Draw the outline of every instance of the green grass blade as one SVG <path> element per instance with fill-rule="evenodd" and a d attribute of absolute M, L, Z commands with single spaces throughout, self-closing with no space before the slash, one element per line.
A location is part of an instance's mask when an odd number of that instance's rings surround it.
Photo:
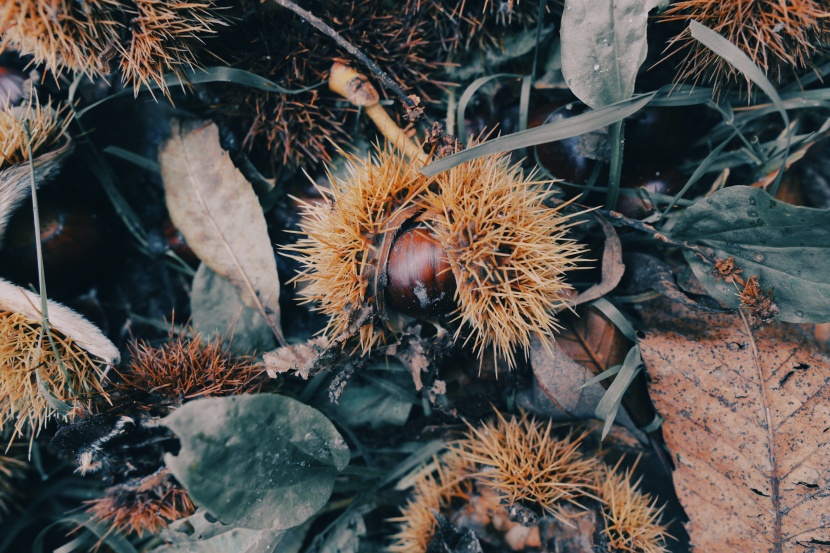
<path fill-rule="evenodd" d="M 651 92 L 573 117 L 524 131 L 497 138 L 434 162 L 421 169 L 421 173 L 427 176 L 433 176 L 460 164 L 482 156 L 510 151 L 573 137 L 590 132 L 620 121 L 638 111 L 651 101 L 657 93 Z"/>

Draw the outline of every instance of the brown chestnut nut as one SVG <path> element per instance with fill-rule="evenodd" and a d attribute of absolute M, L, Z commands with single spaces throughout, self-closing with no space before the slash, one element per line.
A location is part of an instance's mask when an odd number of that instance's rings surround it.
<path fill-rule="evenodd" d="M 660 166 L 649 165 L 627 170 L 624 166 L 624 174 L 621 180 L 621 185 L 625 188 L 632 189 L 643 188 L 650 194 L 658 194 L 673 196 L 683 188 L 686 180 L 678 170 L 670 166 Z M 630 218 L 640 219 L 649 215 L 653 206 L 649 206 L 645 200 L 638 195 L 621 195 L 618 202 L 617 211 Z"/>
<path fill-rule="evenodd" d="M 82 280 L 82 275 L 98 271 L 104 244 L 104 230 L 101 220 L 89 207 L 77 201 L 50 197 L 45 194 L 39 198 L 40 230 L 44 267 L 47 277 L 54 274 L 53 285 L 70 287 L 74 283 Z M 14 279 L 24 283 L 34 283 L 38 281 L 38 265 L 31 204 L 25 204 L 14 213 L 9 222 L 3 246 L 4 272 Z"/>
<path fill-rule="evenodd" d="M 585 157 L 586 150 L 583 137 L 573 137 L 536 146 L 536 154 L 537 162 L 550 172 L 555 178 L 578 184 L 586 183 L 596 164 L 596 160 Z M 552 104 L 543 106 L 534 111 L 529 117 L 528 128 L 532 128 L 566 119 L 583 113 L 586 109 L 584 105 L 576 103 Z"/>
<path fill-rule="evenodd" d="M 190 265 L 197 265 L 200 260 L 189 246 L 185 238 L 174 224 L 168 216 L 162 225 L 162 231 L 169 248 L 175 253 L 184 261 Z"/>
<path fill-rule="evenodd" d="M 447 254 L 427 229 L 421 228 L 413 228 L 402 233 L 396 240 L 389 255 L 387 271 L 386 301 L 391 308 L 405 315 L 420 319 L 431 319 L 449 313 L 456 308 L 454 297 L 456 289 L 456 281 L 448 260 Z"/>
<path fill-rule="evenodd" d="M 703 133 L 707 125 L 709 110 L 702 106 L 664 107 L 648 107 L 642 109 L 625 120 L 625 140 L 624 153 L 626 162 L 645 162 L 656 159 L 664 160 L 682 158 Z"/>

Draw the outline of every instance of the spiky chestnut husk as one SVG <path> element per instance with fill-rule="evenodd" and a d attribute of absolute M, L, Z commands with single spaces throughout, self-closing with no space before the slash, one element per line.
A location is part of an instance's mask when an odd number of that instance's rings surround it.
<path fill-rule="evenodd" d="M 435 186 L 429 188 L 418 204 L 425 212 L 425 222 L 446 252 L 457 283 L 458 319 L 462 324 L 457 333 L 467 330 L 479 357 L 492 345 L 495 357 L 504 357 L 511 368 L 515 365 L 515 348 L 519 348 L 527 354 L 532 336 L 538 336 L 545 344 L 558 326 L 553 313 L 567 306 L 572 287 L 563 280 L 563 274 L 574 267 L 585 248 L 565 236 L 573 224 L 571 217 L 561 214 L 562 207 L 550 208 L 544 204 L 551 194 L 544 187 L 544 182 L 525 177 L 519 164 L 511 166 L 509 155 L 497 155 L 479 158 L 457 166 L 439 175 Z"/>
<path fill-rule="evenodd" d="M 189 516 L 195 512 L 195 506 L 184 489 L 173 479 L 168 469 L 164 468 L 151 475 L 105 489 L 103 496 L 87 502 L 87 511 L 93 518 L 110 526 L 112 529 L 126 533 L 134 533 L 140 536 L 147 534 L 155 534 L 167 527 L 170 522 Z"/>
<path fill-rule="evenodd" d="M 234 86 L 215 86 L 221 102 L 215 105 L 215 113 L 242 137 L 245 148 L 271 162 L 273 172 L 277 173 L 285 167 L 292 169 L 318 167 L 330 162 L 337 148 L 350 143 L 347 118 L 355 108 L 343 105 L 342 99 L 321 87 L 294 94 L 271 93 Z M 244 20 L 222 35 L 217 42 L 216 54 L 231 65 L 265 76 L 291 91 L 317 85 L 327 79 L 332 60 L 351 58 L 330 40 L 320 40 L 320 34 L 297 16 L 269 3 L 253 5 Z M 377 0 L 330 2 L 316 0 L 303 5 L 331 26 L 346 39 L 357 45 L 404 89 L 411 89 L 426 102 L 444 85 L 436 75 L 441 65 L 435 58 L 432 44 L 423 38 L 424 18 L 417 14 L 406 12 L 402 3 Z"/>
<path fill-rule="evenodd" d="M 306 206 L 306 221 L 301 227 L 307 236 L 286 249 L 305 255 L 296 257 L 305 267 L 295 280 L 307 286 L 301 292 L 307 302 L 320 302 L 318 309 L 331 317 L 325 334 L 331 338 L 345 334 L 357 313 L 368 302 L 383 316 L 385 295 L 373 296 L 378 274 L 387 275 L 393 284 L 398 266 L 383 266 L 383 240 L 388 233 L 398 233 L 403 225 L 417 219 L 444 250 L 457 286 L 454 295 L 458 308 L 455 318 L 460 323 L 457 336 L 466 331 L 480 357 L 489 346 L 513 368 L 516 345 L 527 353 L 532 335 L 548 341 L 557 325 L 553 312 L 566 306 L 571 288 L 563 279 L 563 273 L 572 268 L 584 249 L 564 236 L 571 223 L 568 217 L 544 204 L 549 195 L 538 181 L 524 177 L 518 165 L 511 166 L 507 155 L 490 156 L 467 162 L 433 178 L 422 177 L 414 165 L 388 149 L 380 151 L 375 159 L 353 160 L 349 177 L 332 184 L 330 204 Z M 373 320 L 360 328 L 360 343 L 365 354 L 385 338 Z"/>
<path fill-rule="evenodd" d="M 187 401 L 204 397 L 223 396 L 255 391 L 260 387 L 257 378 L 263 371 L 250 358 L 233 354 L 217 341 L 206 341 L 197 333 L 193 338 L 177 337 L 157 348 L 141 342 L 131 345 L 131 358 L 128 366 L 117 374 L 121 377 L 111 386 L 125 399 L 134 400 L 137 393 L 153 396 L 154 401 L 138 406 L 142 410 L 177 407 Z M 116 406 L 121 402 L 121 398 L 115 398 Z"/>
<path fill-rule="evenodd" d="M 50 71 L 57 72 L 64 68 L 90 75 L 102 75 L 109 71 L 109 63 L 115 53 L 113 46 L 120 41 L 123 24 L 122 4 L 121 0 L 88 0 L 82 3 L 71 0 L 8 0 L 0 8 L 0 51 L 10 46 L 23 55 L 31 55 L 35 64 L 42 64 Z"/>
<path fill-rule="evenodd" d="M 55 110 L 38 102 L 36 98 L 32 98 L 25 105 L 13 107 L 7 104 L 0 109 L 0 169 L 28 161 L 28 145 L 31 145 L 32 154 L 36 155 L 53 145 L 65 131 L 72 117 L 65 117 L 65 112 L 63 108 Z"/>
<path fill-rule="evenodd" d="M 140 86 L 155 83 L 166 94 L 168 90 L 164 78 L 165 72 L 178 73 L 197 64 L 196 53 L 201 47 L 204 38 L 216 32 L 216 28 L 223 24 L 217 13 L 218 6 L 215 0 L 189 1 L 183 0 L 87 0 L 80 2 L 70 0 L 10 0 L 0 6 L 0 50 L 10 46 L 23 55 L 31 55 L 36 63 L 55 73 L 65 69 L 93 76 L 103 76 L 120 67 L 124 81 L 132 85 L 137 92 Z"/>
<path fill-rule="evenodd" d="M 597 456 L 586 455 L 580 451 L 585 435 L 558 437 L 553 435 L 550 422 L 539 421 L 525 414 L 508 418 L 497 412 L 495 420 L 478 427 L 470 426 L 465 437 L 450 444 L 448 451 L 424 468 L 415 481 L 413 495 L 401 509 L 401 515 L 391 520 L 399 525 L 388 550 L 394 552 L 426 553 L 438 527 L 432 511 L 440 512 L 452 520 L 459 514 L 474 511 L 486 509 L 486 517 L 494 521 L 497 513 L 492 508 L 501 508 L 510 520 L 522 519 L 526 526 L 533 526 L 527 513 L 552 515 L 570 525 L 563 508 L 566 503 L 579 511 L 597 506 L 602 512 L 604 523 L 603 534 L 616 552 L 663 553 L 669 535 L 660 521 L 662 510 L 649 496 L 638 491 L 639 482 L 632 482 L 632 467 L 623 474 L 618 473 L 619 465 L 609 469 Z M 494 491 L 498 499 L 490 497 Z"/>
<path fill-rule="evenodd" d="M 368 293 L 371 281 L 380 269 L 371 263 L 377 263 L 372 254 L 386 234 L 396 232 L 406 219 L 404 214 L 413 208 L 415 200 L 431 182 L 417 171 L 418 166 L 408 161 L 390 148 L 378 148 L 376 156 L 364 158 L 351 157 L 347 176 L 341 180 L 330 177 L 331 189 L 320 189 L 328 201 L 324 204 L 305 204 L 302 230 L 306 236 L 284 249 L 301 255 L 292 255 L 304 266 L 303 271 L 293 280 L 305 286 L 301 291 L 304 303 L 318 303 L 316 308 L 330 317 L 325 333 L 331 339 L 347 333 L 356 314 L 367 301 L 376 301 Z M 373 321 L 360 327 L 359 336 L 363 353 L 368 353 L 374 347 L 385 340 L 384 330 Z"/>
<path fill-rule="evenodd" d="M 417 14 L 428 19 L 424 27 L 427 39 L 444 51 L 446 61 L 452 60 L 460 50 L 465 51 L 473 47 L 479 50 L 495 47 L 503 48 L 502 39 L 505 27 L 525 28 L 534 26 L 538 15 L 538 3 L 517 1 L 497 2 L 490 0 L 467 0 L 461 3 L 454 0 L 407 0 L 405 4 L 407 13 Z"/>
<path fill-rule="evenodd" d="M 830 11 L 826 3 L 818 0 L 794 0 L 786 2 L 762 2 L 750 0 L 684 0 L 672 3 L 658 18 L 667 21 L 697 21 L 725 37 L 751 58 L 772 80 L 780 81 L 785 72 L 808 68 L 814 55 L 822 51 L 830 38 Z M 696 83 L 707 78 L 717 91 L 731 83 L 738 83 L 741 75 L 732 65 L 694 39 L 687 27 L 669 42 L 670 56 L 686 51 L 678 72 L 678 81 L 692 80 Z M 745 77 L 747 89 L 751 86 L 750 80 Z"/>
<path fill-rule="evenodd" d="M 64 336 L 54 328 L 50 330 L 54 347 L 46 334 L 42 332 L 41 323 L 18 313 L 0 311 L 0 427 L 11 421 L 15 421 L 15 433 L 23 436 L 27 429 L 37 433 L 56 412 L 54 405 L 56 400 L 78 406 L 91 406 L 93 398 L 107 399 L 108 395 L 102 384 L 107 368 L 77 345 L 75 341 Z"/>
<path fill-rule="evenodd" d="M 609 548 L 622 553 L 668 553 L 667 540 L 671 537 L 665 524 L 661 523 L 664 506 L 658 506 L 658 501 L 639 491 L 640 480 L 633 482 L 632 469 L 627 469 L 624 474 L 618 473 L 620 462 L 613 468 L 603 465 L 595 474 L 597 493 L 602 503 L 602 513 L 604 521 L 603 533 L 607 538 Z"/>

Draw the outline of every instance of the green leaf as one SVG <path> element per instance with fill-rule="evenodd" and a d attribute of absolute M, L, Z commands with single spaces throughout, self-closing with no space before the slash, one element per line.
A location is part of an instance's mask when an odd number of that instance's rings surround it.
<path fill-rule="evenodd" d="M 603 2 L 588 0 L 566 0 L 562 18 L 560 35 L 561 41 L 562 72 L 568 86 L 575 95 L 587 105 L 594 109 L 627 99 L 633 95 L 636 75 L 646 56 L 647 50 L 646 32 L 648 12 L 661 2 L 654 0 L 610 0 Z"/>
<path fill-rule="evenodd" d="M 595 413 L 597 417 L 605 422 L 602 433 L 602 440 L 606 437 L 612 426 L 620 407 L 624 394 L 632 382 L 643 366 L 642 359 L 640 355 L 639 347 L 635 345 L 629 351 L 619 371 L 614 380 L 608 388 L 600 401 L 597 405 Z"/>
<path fill-rule="evenodd" d="M 241 553 L 250 553 L 271 552 L 281 543 L 286 532 L 281 531 L 255 530 L 226 525 L 214 519 L 202 508 L 191 516 L 175 521 L 166 529 L 162 531 L 160 536 L 167 544 L 152 549 L 152 553 L 222 553 L 230 551 Z"/>
<path fill-rule="evenodd" d="M 232 345 L 235 352 L 247 354 L 270 351 L 278 346 L 271 328 L 258 311 L 245 305 L 237 288 L 228 280 L 214 272 L 203 262 L 197 271 L 193 281 L 191 293 L 191 316 L 194 327 L 204 335 L 224 338 L 227 345 Z"/>
<path fill-rule="evenodd" d="M 284 530 L 301 524 L 318 512 L 327 502 L 331 494 L 336 474 L 348 465 L 350 454 L 348 446 L 330 421 L 318 411 L 288 397 L 270 394 L 259 394 L 203 399 L 187 403 L 161 421 L 179 436 L 182 446 L 178 456 L 166 455 L 165 460 L 169 468 L 195 501 L 223 522 L 245 528 L 263 530 Z"/>
<path fill-rule="evenodd" d="M 413 380 L 409 372 L 403 367 L 390 361 L 390 370 L 384 370 L 384 364 L 379 363 L 369 368 L 378 376 L 370 379 L 354 379 L 343 391 L 338 404 L 330 406 L 338 423 L 351 427 L 369 426 L 376 428 L 387 426 L 403 426 L 408 418 L 413 404 L 397 394 L 392 393 L 383 384 L 388 382 L 406 391 L 416 400 Z M 329 402 L 327 396 L 324 401 Z"/>
<path fill-rule="evenodd" d="M 763 190 L 746 186 L 734 186 L 716 192 L 685 210 L 679 217 L 671 233 L 674 238 L 698 243 L 712 248 L 716 258 L 734 257 L 736 263 L 743 271 L 742 278 L 757 275 L 762 288 L 773 287 L 773 298 L 780 309 L 780 319 L 787 322 L 814 323 L 830 321 L 830 220 L 830 211 L 794 206 L 776 200 Z M 735 284 L 723 280 L 717 281 L 711 273 L 712 266 L 693 255 L 685 255 L 696 275 L 712 296 L 730 307 L 739 307 L 738 289 Z"/>

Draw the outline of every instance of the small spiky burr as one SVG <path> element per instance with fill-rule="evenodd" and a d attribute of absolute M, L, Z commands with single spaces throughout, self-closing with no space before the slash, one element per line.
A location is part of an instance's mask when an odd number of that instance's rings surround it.
<path fill-rule="evenodd" d="M 744 0 L 682 0 L 671 4 L 658 18 L 667 21 L 697 21 L 722 35 L 739 48 L 773 80 L 780 81 L 787 70 L 792 72 L 810 67 L 811 59 L 824 48 L 830 38 L 830 11 L 826 2 L 815 0 L 793 0 L 786 2 L 775 2 Z M 716 90 L 739 81 L 741 74 L 729 63 L 691 37 L 690 30 L 686 28 L 668 43 L 673 55 L 685 52 L 678 74 L 678 81 L 709 79 Z M 751 83 L 747 77 L 746 86 L 750 87 Z"/>
<path fill-rule="evenodd" d="M 36 155 L 54 144 L 64 133 L 72 117 L 66 117 L 63 109 L 55 110 L 48 106 L 44 106 L 33 98 L 28 102 L 18 107 L 5 106 L 0 109 L 0 169 L 10 166 L 20 164 L 28 161 L 28 150 L 30 145 L 32 154 Z"/>
<path fill-rule="evenodd" d="M 176 337 L 157 348 L 143 343 L 134 344 L 131 349 L 131 360 L 125 369 L 118 371 L 120 379 L 113 384 L 113 389 L 131 398 L 137 393 L 152 395 L 155 399 L 151 406 L 179 407 L 184 402 L 204 397 L 222 396 L 254 391 L 259 387 L 255 379 L 262 371 L 249 358 L 233 354 L 217 341 L 206 341 L 198 334 L 192 338 Z"/>
<path fill-rule="evenodd" d="M 509 419 L 497 412 L 495 421 L 489 422 L 480 427 L 470 426 L 467 436 L 452 446 L 458 456 L 476 468 L 473 474 L 478 484 L 494 490 L 501 496 L 504 503 L 511 506 L 515 504 L 533 506 L 555 517 L 561 517 L 561 506 L 566 502 L 584 510 L 579 500 L 588 497 L 594 497 L 594 484 L 593 475 L 599 464 L 596 458 L 584 456 L 579 450 L 583 436 L 559 438 L 552 434 L 552 422 L 542 423 L 524 413 L 518 419 L 514 416 Z"/>
<path fill-rule="evenodd" d="M 120 67 L 124 82 L 132 85 L 137 93 L 142 85 L 155 84 L 167 95 L 168 89 L 164 73 L 181 74 L 183 70 L 197 65 L 197 52 L 205 38 L 215 33 L 217 28 L 224 24 L 218 13 L 216 0 L 86 0 L 82 2 L 71 0 L 9 0 L 0 7 L 0 50 L 11 46 L 22 55 L 31 55 L 34 62 L 55 73 L 64 69 L 93 76 L 105 76 Z"/>
<path fill-rule="evenodd" d="M 167 527 L 169 523 L 193 514 L 195 510 L 195 506 L 184 489 L 175 481 L 167 468 L 163 468 L 147 477 L 132 480 L 106 489 L 103 496 L 87 502 L 87 512 L 97 520 L 109 525 L 113 529 L 127 533 L 134 533 L 140 536 L 147 534 L 155 534 Z"/>
<path fill-rule="evenodd" d="M 668 553 L 666 544 L 670 536 L 666 525 L 660 522 L 664 506 L 658 506 L 658 501 L 638 490 L 640 480 L 633 482 L 633 468 L 627 469 L 623 475 L 619 473 L 619 463 L 613 468 L 603 464 L 595 474 L 598 498 L 602 501 L 602 513 L 605 527 L 603 531 L 608 541 L 609 548 L 622 553 Z"/>

